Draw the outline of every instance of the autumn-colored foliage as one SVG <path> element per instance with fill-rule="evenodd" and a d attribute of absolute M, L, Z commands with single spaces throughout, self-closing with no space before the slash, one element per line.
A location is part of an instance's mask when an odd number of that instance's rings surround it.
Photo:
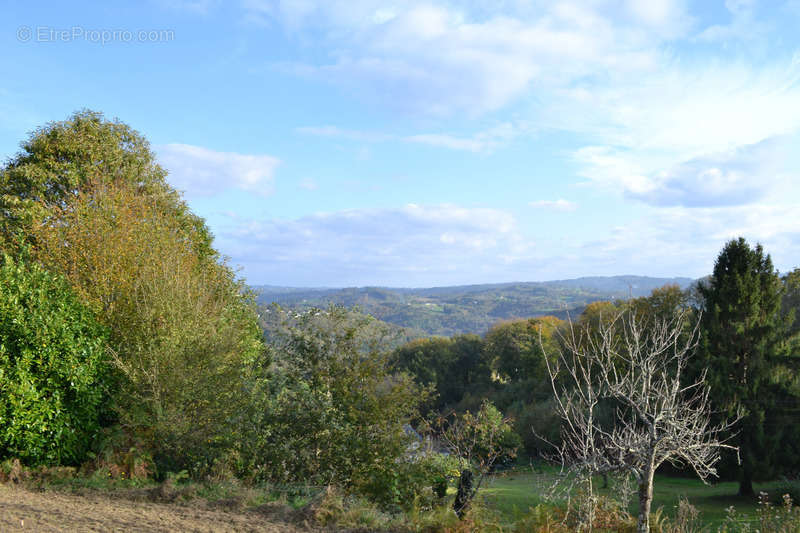
<path fill-rule="evenodd" d="M 153 194 L 146 194 L 127 183 L 91 182 L 65 206 L 51 206 L 48 216 L 36 220 L 30 230 L 37 245 L 34 257 L 53 270 L 64 274 L 81 298 L 110 330 L 110 348 L 118 379 L 113 398 L 120 423 L 152 446 L 154 454 L 177 464 L 168 467 L 202 468 L 210 459 L 209 450 L 222 445 L 241 399 L 244 362 L 260 353 L 260 334 L 250 302 L 228 266 L 196 253 L 192 236 Z"/>

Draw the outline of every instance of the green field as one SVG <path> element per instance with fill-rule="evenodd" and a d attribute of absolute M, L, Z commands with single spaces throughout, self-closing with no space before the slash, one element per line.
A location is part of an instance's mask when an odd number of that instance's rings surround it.
<path fill-rule="evenodd" d="M 672 516 L 681 498 L 685 498 L 700 511 L 700 520 L 705 525 L 714 527 L 721 524 L 726 516 L 726 508 L 734 506 L 738 515 L 754 516 L 758 505 L 757 499 L 737 497 L 738 484 L 734 482 L 722 482 L 707 486 L 697 479 L 691 479 L 656 475 L 654 491 L 653 513 L 660 508 L 665 515 Z M 512 522 L 530 508 L 542 503 L 546 503 L 546 494 L 555 479 L 555 473 L 546 471 L 540 472 L 527 471 L 500 474 L 486 481 L 485 488 L 481 491 L 487 505 L 499 511 L 505 521 Z M 771 501 L 780 502 L 780 496 L 777 492 L 780 482 L 756 483 L 754 487 L 756 492 L 763 491 L 769 493 Z M 629 511 L 634 514 L 638 511 L 634 493 Z M 610 489 L 599 489 L 600 494 L 609 494 Z M 596 486 L 602 486 L 602 481 L 598 478 Z"/>

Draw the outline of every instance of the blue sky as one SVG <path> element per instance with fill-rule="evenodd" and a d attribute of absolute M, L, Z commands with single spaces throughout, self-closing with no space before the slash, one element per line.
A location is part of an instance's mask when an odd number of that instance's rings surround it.
<path fill-rule="evenodd" d="M 88 107 L 124 121 L 145 135 L 194 210 L 208 221 L 220 249 L 251 283 L 300 286 L 423 286 L 557 279 L 589 275 L 703 276 L 709 272 L 725 240 L 738 235 L 763 243 L 781 272 L 800 267 L 800 1 L 608 1 L 468 0 L 464 1 L 278 0 L 175 0 L 98 3 L 0 2 L 0 156 L 11 157 L 31 129 Z"/>

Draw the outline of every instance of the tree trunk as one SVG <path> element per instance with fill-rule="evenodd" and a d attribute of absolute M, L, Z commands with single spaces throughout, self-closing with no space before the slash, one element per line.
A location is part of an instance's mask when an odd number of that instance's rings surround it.
<path fill-rule="evenodd" d="M 649 518 L 653 494 L 653 482 L 654 468 L 652 463 L 643 474 L 640 480 L 638 492 L 639 498 L 639 513 L 637 529 L 637 533 L 649 533 Z"/>
<path fill-rule="evenodd" d="M 462 518 L 468 509 L 470 501 L 473 495 L 473 473 L 468 469 L 464 469 L 461 473 L 458 486 L 457 493 L 453 506 L 453 508 L 460 520 Z"/>
<path fill-rule="evenodd" d="M 755 495 L 752 483 L 752 475 L 748 468 L 744 468 L 741 474 L 739 484 L 739 496 L 748 497 L 754 497 Z"/>

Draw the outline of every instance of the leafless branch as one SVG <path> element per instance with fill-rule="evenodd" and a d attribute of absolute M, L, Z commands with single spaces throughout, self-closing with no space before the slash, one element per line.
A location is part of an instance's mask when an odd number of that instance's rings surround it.
<path fill-rule="evenodd" d="M 545 358 L 555 398 L 556 411 L 562 419 L 562 442 L 557 448 L 557 455 L 562 465 L 575 479 L 587 484 L 591 500 L 591 475 L 613 473 L 633 475 L 638 482 L 640 507 L 639 530 L 647 531 L 654 472 L 665 461 L 677 466 L 690 467 L 703 480 L 716 475 L 715 467 L 722 449 L 737 450 L 726 443 L 731 428 L 738 419 L 713 425 L 711 421 L 711 404 L 704 372 L 689 385 L 683 383 L 688 360 L 697 344 L 699 333 L 698 322 L 689 329 L 687 311 L 681 311 L 671 317 L 646 320 L 627 310 L 606 321 L 600 320 L 599 325 L 577 325 L 570 321 L 567 329 L 561 336 L 562 349 L 553 360 Z M 611 420 L 602 421 L 597 417 L 601 404 L 613 409 Z"/>

